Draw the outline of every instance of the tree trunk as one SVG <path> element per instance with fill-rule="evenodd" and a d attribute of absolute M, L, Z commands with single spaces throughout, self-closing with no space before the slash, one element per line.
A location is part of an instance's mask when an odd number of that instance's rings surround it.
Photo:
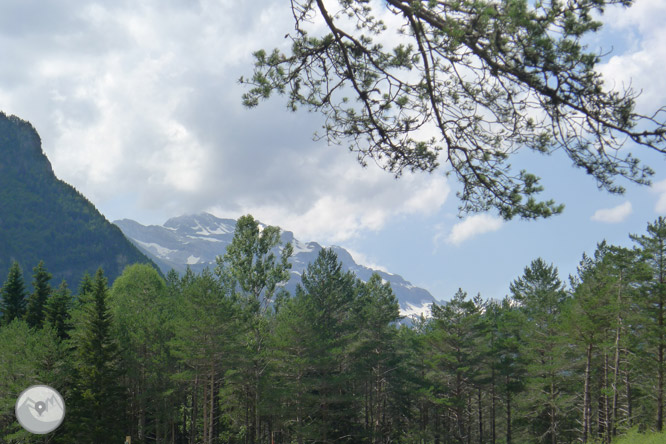
<path fill-rule="evenodd" d="M 664 309 L 663 297 L 660 295 L 658 319 L 659 334 L 658 357 L 658 376 L 657 399 L 657 419 L 656 426 L 657 432 L 661 432 L 663 428 L 663 400 L 664 378 L 664 335 L 663 331 L 664 323 L 664 318 L 663 307 Z M 662 292 L 661 287 L 658 291 Z"/>
<path fill-rule="evenodd" d="M 483 424 L 482 403 L 481 388 L 478 388 L 478 393 L 477 397 L 478 403 L 478 416 L 479 438 L 479 444 L 484 444 L 483 435 Z"/>
<path fill-rule="evenodd" d="M 629 367 L 627 364 L 627 368 L 625 371 L 625 386 L 626 394 L 627 402 L 626 400 L 627 406 L 627 424 L 629 428 L 633 425 L 632 410 L 632 404 L 631 387 L 630 380 Z M 625 350 L 625 356 L 629 352 Z"/>
<path fill-rule="evenodd" d="M 209 435 L 208 412 L 208 383 L 205 371 L 202 376 L 203 395 L 202 398 L 203 412 L 202 410 L 203 430 L 203 444 L 209 444 Z"/>
<path fill-rule="evenodd" d="M 583 404 L 583 431 L 582 442 L 586 443 L 589 437 L 591 421 L 590 414 L 591 416 L 591 403 L 590 394 L 591 370 L 592 344 L 590 343 L 587 348 L 585 374 Z"/>
<path fill-rule="evenodd" d="M 194 388 L 192 394 L 192 407 L 190 427 L 190 435 L 189 444 L 195 444 L 195 439 L 197 431 L 196 422 L 197 422 L 198 410 L 197 408 L 198 406 L 197 394 L 198 390 L 198 374 L 195 374 Z"/>
<path fill-rule="evenodd" d="M 215 406 L 215 373 L 214 364 L 211 364 L 210 385 L 210 394 L 209 417 L 209 443 L 212 444 L 214 436 L 214 422 L 215 414 L 214 416 Z"/>
<path fill-rule="evenodd" d="M 490 398 L 491 396 L 490 405 L 490 434 L 491 444 L 495 444 L 496 439 L 495 416 L 496 412 L 495 411 L 495 365 L 491 368 L 490 377 Z"/>
<path fill-rule="evenodd" d="M 609 397 L 607 393 L 608 385 L 608 353 L 604 351 L 604 359 L 603 380 L 604 392 L 603 396 L 604 406 L 604 430 L 605 428 L 604 441 L 605 443 L 609 443 L 611 434 L 610 425 L 610 412 Z"/>
<path fill-rule="evenodd" d="M 512 438 L 511 417 L 511 393 L 508 387 L 509 387 L 510 380 L 508 375 L 506 379 L 507 385 L 507 397 L 506 420 L 506 444 L 512 444 Z"/>
<path fill-rule="evenodd" d="M 623 321 L 622 318 L 621 294 L 622 274 L 620 274 L 620 281 L 618 289 L 617 304 L 617 321 L 615 343 L 615 350 L 613 376 L 613 382 L 612 386 L 613 394 L 612 408 L 611 427 L 611 434 L 614 438 L 617 434 L 618 409 L 619 391 L 618 389 L 620 368 L 620 357 L 621 333 Z"/>
<path fill-rule="evenodd" d="M 557 444 L 557 425 L 556 421 L 555 398 L 555 393 L 553 380 L 553 376 L 551 374 L 550 393 L 550 404 L 551 402 L 550 409 L 550 438 L 551 444 Z"/>
<path fill-rule="evenodd" d="M 658 350 L 658 365 L 657 398 L 657 409 L 656 428 L 657 432 L 661 432 L 663 428 L 663 395 L 664 361 L 664 334 L 663 330 L 664 318 L 664 270 L 665 267 L 663 253 L 664 250 L 663 239 L 660 239 L 659 260 L 659 280 L 658 295 L 659 299 L 658 306 L 658 332 L 659 337 Z"/>

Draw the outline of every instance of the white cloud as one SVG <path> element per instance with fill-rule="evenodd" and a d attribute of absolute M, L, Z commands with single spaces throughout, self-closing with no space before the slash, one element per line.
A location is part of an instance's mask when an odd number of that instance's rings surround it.
<path fill-rule="evenodd" d="M 424 174 L 407 173 L 399 180 L 373 166 L 363 169 L 350 157 L 344 157 L 344 151 L 328 169 L 316 167 L 312 172 L 318 176 L 305 184 L 297 183 L 296 187 L 304 185 L 309 189 L 293 189 L 287 200 L 267 201 L 249 196 L 236 207 L 220 204 L 207 209 L 215 214 L 236 216 L 249 213 L 261 220 L 284 228 L 294 232 L 297 238 L 327 243 L 341 243 L 357 237 L 366 230 L 375 231 L 380 230 L 393 218 L 411 214 L 427 215 L 441 208 L 450 192 L 449 186 L 444 177 Z M 304 202 L 298 202 L 299 197 L 305 197 Z"/>
<path fill-rule="evenodd" d="M 285 99 L 277 97 L 252 110 L 242 108 L 239 76 L 252 74 L 252 51 L 290 45 L 283 35 L 294 28 L 289 5 L 277 0 L 262 0 L 250 3 L 205 0 L 190 2 L 146 0 L 139 9 L 132 1 L 90 5 L 80 0 L 65 0 L 66 11 L 43 10 L 68 22 L 62 27 L 38 10 L 28 12 L 10 3 L 0 3 L 0 89 L 3 111 L 31 121 L 42 137 L 44 149 L 58 176 L 86 194 L 109 219 L 133 218 L 145 223 L 161 223 L 168 217 L 209 210 L 222 217 L 251 213 L 266 223 L 277 224 L 295 232 L 299 238 L 334 243 L 354 238 L 366 230 L 380 230 L 391 218 L 414 214 L 431 214 L 441 208 L 449 194 L 449 186 L 442 175 L 406 174 L 399 181 L 372 164 L 363 170 L 345 147 L 329 147 L 312 141 L 312 135 L 324 122 L 317 114 L 285 112 Z M 117 196 L 133 196 L 123 213 Z"/>
<path fill-rule="evenodd" d="M 499 230 L 503 224 L 503 220 L 500 218 L 491 216 L 487 214 L 478 214 L 467 218 L 467 219 L 454 225 L 445 240 L 448 244 L 458 245 L 478 235 Z M 440 239 L 445 236 L 440 233 L 436 238 L 436 240 Z"/>
<path fill-rule="evenodd" d="M 651 191 L 658 194 L 659 197 L 655 206 L 654 211 L 658 214 L 666 214 L 666 180 L 662 180 L 662 181 L 654 183 L 651 187 Z"/>
<path fill-rule="evenodd" d="M 646 114 L 650 114 L 663 105 L 666 95 L 666 78 L 663 74 L 663 62 L 666 58 L 666 28 L 663 21 L 666 16 L 666 0 L 636 0 L 631 7 L 627 8 L 618 5 L 608 9 L 603 19 L 608 37 L 617 39 L 618 34 L 622 36 L 621 43 L 627 45 L 623 53 L 614 55 L 603 65 L 599 67 L 607 84 L 611 87 L 619 90 L 629 87 L 642 93 L 637 102 L 640 109 Z M 604 50 L 611 50 L 606 42 Z"/>
<path fill-rule="evenodd" d="M 604 209 L 599 209 L 591 216 L 591 220 L 606 223 L 618 223 L 624 221 L 632 212 L 632 203 L 628 201 L 624 203 L 612 208 Z"/>

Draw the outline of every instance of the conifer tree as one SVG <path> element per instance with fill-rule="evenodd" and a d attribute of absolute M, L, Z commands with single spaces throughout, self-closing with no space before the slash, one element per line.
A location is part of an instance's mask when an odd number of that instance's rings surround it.
<path fill-rule="evenodd" d="M 59 339 L 69 339 L 68 332 L 71 328 L 70 320 L 73 303 L 72 295 L 64 279 L 51 298 L 47 301 L 45 309 L 46 315 L 46 320 L 54 329 Z"/>
<path fill-rule="evenodd" d="M 453 298 L 442 304 L 432 304 L 433 327 L 429 333 L 430 353 L 429 359 L 431 368 L 430 380 L 435 388 L 432 394 L 432 399 L 435 404 L 447 406 L 444 412 L 440 409 L 438 415 L 451 418 L 451 423 L 447 431 L 435 424 L 435 439 L 449 433 L 458 442 L 469 442 L 471 438 L 471 398 L 477 368 L 475 364 L 478 358 L 476 351 L 477 331 L 476 326 L 478 322 L 479 311 L 474 301 L 467 298 L 467 293 L 459 288 Z"/>
<path fill-rule="evenodd" d="M 84 293 L 80 301 L 81 305 L 73 319 L 75 327 L 71 334 L 73 350 L 74 377 L 73 412 L 78 421 L 71 425 L 71 433 L 74 441 L 87 444 L 99 444 L 120 442 L 122 434 L 121 414 L 124 408 L 120 384 L 119 351 L 117 341 L 113 334 L 113 320 L 108 305 L 108 292 L 107 281 L 101 268 L 96 272 L 90 293 Z"/>
<path fill-rule="evenodd" d="M 293 251 L 291 244 L 283 245 L 279 257 L 275 255 L 280 245 L 280 231 L 278 227 L 268 226 L 261 229 L 258 222 L 249 214 L 238 219 L 232 241 L 223 257 L 218 257 L 215 272 L 226 287 L 230 288 L 232 297 L 238 301 L 242 309 L 242 315 L 245 322 L 244 329 L 246 353 L 244 362 L 239 362 L 241 373 L 245 372 L 243 388 L 249 412 L 246 416 L 247 442 L 252 443 L 260 442 L 262 438 L 262 400 L 261 387 L 265 378 L 266 360 L 265 341 L 268 334 L 267 316 L 279 285 L 284 284 L 289 278 L 289 269 L 291 265 L 287 262 Z"/>
<path fill-rule="evenodd" d="M 89 273 L 86 272 L 82 278 L 79 284 L 78 293 L 77 292 L 79 302 L 84 295 L 92 293 L 94 289 L 94 283 L 92 278 Z"/>
<path fill-rule="evenodd" d="M 506 297 L 497 308 L 496 318 L 497 328 L 496 354 L 497 358 L 497 378 L 499 390 L 503 399 L 505 415 L 504 430 L 506 444 L 513 444 L 515 435 L 513 426 L 516 417 L 520 417 L 520 412 L 516 416 L 516 398 L 524 389 L 528 365 L 523 346 L 527 332 L 526 319 L 523 312 L 516 307 L 514 301 Z"/>
<path fill-rule="evenodd" d="M 23 277 L 18 261 L 14 261 L 11 266 L 6 280 L 0 293 L 0 310 L 2 313 L 2 324 L 7 325 L 14 319 L 23 319 L 26 309 L 26 295 Z"/>
<path fill-rule="evenodd" d="M 207 268 L 197 277 L 188 269 L 180 283 L 181 293 L 178 297 L 172 326 L 174 337 L 169 343 L 169 350 L 182 364 L 173 378 L 179 382 L 187 384 L 184 391 L 188 394 L 188 432 L 189 442 L 213 443 L 220 431 L 218 419 L 221 415 L 220 400 L 220 391 L 223 387 L 222 375 L 228 372 L 239 375 L 237 379 L 230 375 L 229 379 L 238 384 L 247 383 L 249 378 L 244 368 L 246 348 L 238 350 L 239 325 L 241 321 L 226 288 L 220 283 Z M 235 398 L 227 404 L 236 404 Z M 225 413 L 233 409 L 229 406 Z"/>
<path fill-rule="evenodd" d="M 308 266 L 302 277 L 302 286 L 297 287 L 297 297 L 305 298 L 309 309 L 305 321 L 314 326 L 310 340 L 308 353 L 313 377 L 310 388 L 311 392 L 317 394 L 317 406 L 311 414 L 313 418 L 310 439 L 319 442 L 353 442 L 357 432 L 350 382 L 348 349 L 351 338 L 355 278 L 350 272 L 344 273 L 334 251 L 330 249 L 323 249 L 313 263 Z"/>
<path fill-rule="evenodd" d="M 395 324 L 400 318 L 399 305 L 389 283 L 382 283 L 381 277 L 375 273 L 370 278 L 368 282 L 357 281 L 355 298 L 352 308 L 352 339 L 349 344 L 351 384 L 357 393 L 363 393 L 362 399 L 357 399 L 358 409 L 363 413 L 362 421 L 366 436 L 370 442 L 387 442 L 400 439 L 401 412 L 405 412 L 405 406 L 400 401 L 402 382 L 399 370 L 401 365 L 397 342 L 398 334 Z"/>
<path fill-rule="evenodd" d="M 128 394 L 127 398 L 129 406 L 127 413 L 129 425 L 127 433 L 141 440 L 166 440 L 166 436 L 172 433 L 172 426 L 176 420 L 177 399 L 168 394 L 174 390 L 174 382 L 169 378 L 174 369 L 173 360 L 169 344 L 173 337 L 173 317 L 176 310 L 175 301 L 167 297 L 166 284 L 154 268 L 146 264 L 135 264 L 125 268 L 122 274 L 115 281 L 111 289 L 109 306 L 113 315 L 115 328 L 114 333 L 118 338 L 121 350 L 121 363 L 124 373 Z M 198 326 L 190 325 L 193 329 Z"/>
<path fill-rule="evenodd" d="M 37 267 L 33 268 L 34 273 L 33 278 L 33 283 L 34 291 L 30 296 L 27 305 L 26 320 L 29 326 L 36 328 L 41 328 L 44 322 L 46 315 L 45 310 L 46 304 L 52 290 L 49 282 L 52 277 L 52 275 L 46 271 L 43 261 L 40 261 Z"/>
<path fill-rule="evenodd" d="M 598 244 L 593 259 L 584 254 L 578 269 L 578 277 L 571 280 L 575 284 L 573 301 L 566 313 L 566 331 L 571 337 L 570 342 L 580 347 L 579 355 L 585 355 L 581 403 L 582 428 L 581 441 L 585 443 L 592 438 L 593 424 L 597 422 L 597 433 L 603 437 L 605 433 L 603 421 L 594 421 L 595 407 L 593 397 L 598 400 L 600 395 L 593 387 L 593 378 L 601 364 L 606 362 L 609 338 L 614 326 L 616 308 L 613 288 L 616 284 L 614 277 L 609 271 L 608 260 L 609 249 L 605 242 Z M 605 389 L 606 373 L 602 370 L 598 374 L 601 383 L 599 387 L 601 392 Z M 597 418 L 602 417 L 604 413 L 602 408 L 598 413 Z"/>
<path fill-rule="evenodd" d="M 521 310 L 526 318 L 526 328 L 523 352 L 530 363 L 525 383 L 530 387 L 525 391 L 524 406 L 529 415 L 530 433 L 535 437 L 540 437 L 544 443 L 555 444 L 566 433 L 563 429 L 564 415 L 570 412 L 571 399 L 562 376 L 569 362 L 564 355 L 566 348 L 560 339 L 561 335 L 560 316 L 567 298 L 563 282 L 559 279 L 557 268 L 552 265 L 547 265 L 543 259 L 538 258 L 525 268 L 524 275 L 510 284 L 510 289 L 516 302 L 520 305 Z"/>
<path fill-rule="evenodd" d="M 14 406 L 20 393 L 31 385 L 46 384 L 56 388 L 63 396 L 67 390 L 61 370 L 64 356 L 61 345 L 58 341 L 53 330 L 47 326 L 38 330 L 29 327 L 24 320 L 15 319 L 8 325 L 0 328 L 0 442 L 9 444 L 20 443 L 40 443 L 51 442 L 60 437 L 60 430 L 47 435 L 47 441 L 40 435 L 32 435 L 22 428 L 17 421 L 14 412 Z"/>
<path fill-rule="evenodd" d="M 662 432 L 664 424 L 664 390 L 666 366 L 666 221 L 665 217 L 659 217 L 655 222 L 647 224 L 647 235 L 630 235 L 631 239 L 638 244 L 643 254 L 645 262 L 650 266 L 652 277 L 639 300 L 645 322 L 645 327 L 648 333 L 644 344 L 647 348 L 645 355 L 646 362 L 654 368 L 656 386 L 654 391 L 656 404 L 654 408 L 655 416 L 655 429 Z"/>

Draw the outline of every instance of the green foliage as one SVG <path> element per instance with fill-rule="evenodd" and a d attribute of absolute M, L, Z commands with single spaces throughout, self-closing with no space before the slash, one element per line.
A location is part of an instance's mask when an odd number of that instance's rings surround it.
<path fill-rule="evenodd" d="M 279 259 L 272 250 L 280 244 L 280 228 L 270 226 L 260 229 L 259 224 L 250 214 L 239 218 L 231 244 L 227 247 L 224 257 L 218 257 L 216 273 L 228 281 L 239 297 L 245 299 L 250 310 L 266 309 L 268 301 L 272 299 L 278 284 L 286 282 L 289 278 L 288 270 L 292 267 L 287 261 L 294 250 L 289 243 L 282 249 Z"/>
<path fill-rule="evenodd" d="M 45 309 L 46 313 L 46 321 L 55 331 L 59 339 L 64 340 L 69 338 L 68 332 L 71 327 L 70 321 L 71 317 L 71 312 L 73 305 L 73 299 L 66 282 L 63 280 L 58 288 L 47 302 Z"/>
<path fill-rule="evenodd" d="M 169 376 L 173 369 L 173 358 L 169 345 L 173 337 L 173 321 L 176 301 L 168 297 L 166 284 L 155 269 L 145 264 L 136 264 L 126 268 L 113 284 L 109 298 L 109 308 L 114 321 L 113 336 L 117 337 L 120 350 L 120 366 L 123 370 L 128 403 L 131 407 L 127 413 L 127 421 L 130 425 L 126 432 L 143 440 L 155 439 L 159 432 L 156 427 L 159 422 L 166 423 L 178 413 L 175 407 L 177 400 L 168 395 L 175 388 Z M 154 418 L 157 422 L 147 422 L 146 417 Z"/>
<path fill-rule="evenodd" d="M 86 198 L 71 186 L 56 178 L 46 157 L 42 151 L 40 138 L 31 124 L 14 116 L 7 116 L 0 111 L 0 166 L 0 201 L 3 211 L 0 221 L 0 270 L 7 270 L 15 259 L 25 270 L 43 260 L 57 282 L 64 279 L 70 282 L 77 282 L 85 272 L 93 273 L 100 266 L 105 269 L 111 282 L 120 274 L 125 266 L 136 262 L 153 263 L 128 241 L 117 227 L 109 223 Z"/>
<path fill-rule="evenodd" d="M 635 110 L 636 90 L 608 91 L 596 66 L 601 59 L 598 51 L 589 51 L 582 41 L 601 27 L 601 22 L 592 18 L 610 4 L 630 5 L 632 0 L 578 0 L 574 1 L 476 0 L 415 2 L 410 0 L 390 0 L 378 3 L 343 0 L 330 3 L 300 0 L 291 2 L 296 32 L 285 35 L 292 41 L 290 52 L 256 50 L 253 76 L 239 80 L 249 87 L 242 99 L 246 107 L 254 107 L 274 93 L 287 96 L 287 108 L 293 111 L 302 106 L 325 115 L 324 137 L 333 145 L 347 144 L 363 166 L 371 159 L 398 177 L 405 170 L 433 171 L 443 164 L 447 174 L 453 174 L 460 183 L 461 212 L 497 211 L 504 219 L 548 217 L 564 209 L 552 200 L 537 201 L 537 196 L 543 189 L 537 176 L 525 171 L 515 172 L 507 160 L 522 148 L 545 154 L 559 150 L 598 182 L 599 187 L 617 194 L 625 190 L 614 182 L 619 176 L 646 185 L 653 171 L 631 155 L 619 151 L 628 140 L 636 146 L 663 151 L 666 144 L 666 123 L 662 112 L 641 114 Z M 326 25 L 320 35 L 310 34 L 315 17 Z M 385 48 L 381 41 L 394 41 L 397 33 L 396 46 Z M 392 15 L 390 27 L 378 17 Z"/>
<path fill-rule="evenodd" d="M 40 261 L 37 267 L 33 268 L 34 273 L 33 278 L 33 284 L 34 292 L 31 294 L 27 304 L 26 320 L 29 326 L 39 328 L 43 325 L 46 315 L 45 311 L 47 300 L 51 294 L 51 288 L 49 282 L 52 276 L 44 267 L 44 262 Z"/>
<path fill-rule="evenodd" d="M 26 308 L 26 295 L 22 272 L 18 263 L 19 262 L 13 261 L 6 280 L 0 292 L 0 310 L 2 314 L 2 324 L 8 324 L 17 319 L 23 319 Z"/>
<path fill-rule="evenodd" d="M 57 339 L 55 332 L 48 327 L 38 330 L 30 328 L 24 320 L 16 320 L 0 328 L 0 437 L 7 443 L 39 442 L 34 435 L 30 434 L 21 428 L 14 416 L 14 408 L 18 395 L 29 386 L 37 384 L 47 384 L 52 386 L 63 393 L 67 393 L 67 387 L 63 384 L 64 380 L 60 363 L 64 356 L 64 351 Z"/>
<path fill-rule="evenodd" d="M 68 430 L 75 441 L 90 443 L 112 443 L 121 439 L 122 431 L 120 421 L 123 408 L 121 387 L 119 377 L 123 374 L 119 365 L 119 357 L 118 339 L 113 334 L 113 318 L 108 305 L 108 291 L 106 279 L 101 268 L 96 272 L 93 282 L 92 292 L 84 295 L 80 306 L 72 315 L 73 328 L 71 335 L 73 384 L 70 406 L 79 422 Z"/>
<path fill-rule="evenodd" d="M 658 429 L 663 377 L 660 280 L 663 273 L 661 219 L 649 225 L 647 235 L 633 236 L 639 247 L 631 250 L 601 242 L 592 256 L 584 255 L 568 290 L 559 278 L 556 266 L 536 258 L 510 286 L 513 296 L 489 302 L 459 290 L 450 300 L 433 305 L 431 317 L 400 326 L 399 307 L 389 285 L 375 274 L 365 283 L 343 270 L 333 250 L 324 249 L 304 273 L 294 295 L 278 295 L 289 247 L 279 248 L 279 229 L 261 231 L 249 215 L 236 233 L 235 251 L 219 261 L 215 272 L 168 274 L 166 283 L 152 267 L 141 263 L 126 268 L 109 291 L 102 271 L 83 277 L 76 302 L 64 282 L 46 302 L 42 328 L 17 319 L 0 327 L 0 411 L 10 412 L 18 394 L 32 383 L 47 383 L 59 389 L 67 404 L 67 421 L 45 440 L 51 442 L 116 443 L 129 434 L 136 443 L 228 442 L 236 444 L 285 443 L 549 443 L 619 443 L 663 438 L 634 431 Z M 44 442 L 19 428 L 11 413 L 0 414 L 0 435 L 3 442 Z"/>

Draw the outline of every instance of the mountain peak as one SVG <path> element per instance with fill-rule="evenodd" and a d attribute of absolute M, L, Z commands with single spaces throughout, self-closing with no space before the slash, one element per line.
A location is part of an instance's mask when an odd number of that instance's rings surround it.
<path fill-rule="evenodd" d="M 31 123 L 13 115 L 8 116 L 0 110 L 0 133 L 2 137 L 0 141 L 0 151 L 2 155 L 0 159 L 0 175 L 10 175 L 22 176 L 27 180 L 47 177 L 51 179 L 55 177 L 50 162 L 42 150 L 41 139 L 36 130 Z"/>
<path fill-rule="evenodd" d="M 226 247 L 232 242 L 236 221 L 232 219 L 222 219 L 208 213 L 201 213 L 170 218 L 163 226 L 153 226 L 147 227 L 130 220 L 114 221 L 128 238 L 158 264 L 165 274 L 172 268 L 181 273 L 188 267 L 197 272 L 201 272 L 205 267 L 212 268 L 216 266 L 216 257 L 224 255 Z M 428 306 L 436 299 L 426 290 L 415 286 L 398 275 L 372 269 L 356 263 L 351 254 L 342 247 L 332 246 L 345 271 L 351 271 L 362 280 L 368 281 L 373 273 L 378 273 L 384 281 L 389 282 L 404 312 L 408 314 Z M 291 242 L 294 249 L 290 262 L 292 266 L 290 280 L 286 286 L 287 290 L 293 291 L 308 265 L 314 261 L 323 247 L 315 242 L 301 242 L 289 231 L 281 231 L 282 245 Z"/>
<path fill-rule="evenodd" d="M 17 260 L 25 273 L 43 260 L 55 283 L 65 279 L 74 287 L 85 272 L 92 274 L 101 266 L 110 282 L 120 274 L 125 266 L 137 262 L 151 263 L 149 259 L 127 240 L 119 230 L 97 211 L 93 204 L 72 187 L 56 177 L 49 161 L 42 150 L 40 137 L 34 127 L 27 121 L 0 112 L 0 226 L 0 273 L 5 273 L 13 260 Z"/>
<path fill-rule="evenodd" d="M 221 230 L 225 233 L 230 229 L 232 233 L 235 227 L 236 221 L 232 219 L 221 219 L 209 213 L 203 212 L 202 213 L 185 215 L 171 218 L 166 221 L 163 226 L 168 229 L 191 231 L 191 230 L 200 231 L 204 234 Z"/>

